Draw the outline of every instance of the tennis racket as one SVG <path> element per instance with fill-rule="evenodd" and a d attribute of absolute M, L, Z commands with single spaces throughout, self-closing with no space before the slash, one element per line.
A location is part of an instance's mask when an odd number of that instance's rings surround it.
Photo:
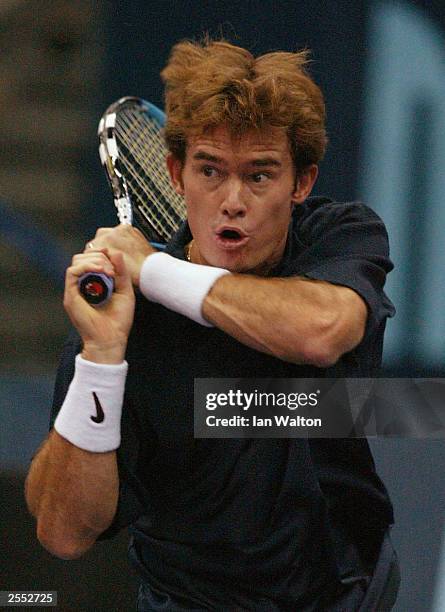
<path fill-rule="evenodd" d="M 100 120 L 98 129 L 100 158 L 108 179 L 113 195 L 119 222 L 136 226 L 154 246 L 162 249 L 175 232 L 186 215 L 184 199 L 176 193 L 170 181 L 165 160 L 167 151 L 162 134 L 165 117 L 164 113 L 154 105 L 140 98 L 134 97 L 124 97 L 109 106 Z M 96 306 L 105 304 L 111 297 L 113 290 L 113 280 L 104 274 L 88 273 L 79 278 L 79 289 L 89 303 Z"/>

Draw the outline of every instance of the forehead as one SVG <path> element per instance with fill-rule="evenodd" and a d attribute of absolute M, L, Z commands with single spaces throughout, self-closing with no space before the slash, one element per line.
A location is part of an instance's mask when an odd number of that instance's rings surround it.
<path fill-rule="evenodd" d="M 187 149 L 188 156 L 193 156 L 200 151 L 206 151 L 217 156 L 241 158 L 268 154 L 280 161 L 287 161 L 291 159 L 291 155 L 289 143 L 285 130 L 277 127 L 270 127 L 260 130 L 249 130 L 240 135 L 232 134 L 226 126 L 220 126 L 196 136 L 189 139 Z"/>

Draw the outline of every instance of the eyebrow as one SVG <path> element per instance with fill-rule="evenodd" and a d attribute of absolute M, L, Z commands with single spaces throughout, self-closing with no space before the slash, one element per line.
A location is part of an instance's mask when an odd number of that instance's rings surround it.
<path fill-rule="evenodd" d="M 263 158 L 259 158 L 249 161 L 247 165 L 258 167 L 266 167 L 270 166 L 281 167 L 282 163 L 278 160 L 274 158 L 268 157 Z M 193 156 L 193 160 L 203 160 L 215 163 L 226 165 L 226 161 L 221 158 L 203 151 L 197 151 Z"/>
<path fill-rule="evenodd" d="M 272 166 L 280 167 L 282 164 L 281 162 L 274 158 L 259 158 L 251 161 L 249 164 L 257 167 Z"/>
<path fill-rule="evenodd" d="M 215 163 L 225 163 L 223 159 L 205 152 L 203 151 L 198 151 L 193 155 L 193 159 L 196 160 L 202 160 L 209 161 Z"/>

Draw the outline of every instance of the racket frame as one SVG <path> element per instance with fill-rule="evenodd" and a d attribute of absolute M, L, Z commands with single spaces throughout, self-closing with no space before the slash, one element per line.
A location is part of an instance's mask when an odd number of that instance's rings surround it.
<path fill-rule="evenodd" d="M 129 186 L 121 162 L 121 158 L 118 141 L 116 137 L 116 120 L 119 114 L 126 106 L 133 107 L 150 116 L 158 124 L 160 132 L 166 119 L 164 113 L 154 105 L 144 99 L 134 96 L 126 96 L 119 99 L 108 107 L 100 119 L 97 132 L 99 139 L 99 156 L 107 177 L 113 196 L 118 218 L 120 223 L 134 226 L 141 230 L 155 248 L 165 249 L 165 238 L 154 228 L 152 223 L 131 199 Z M 102 288 L 103 296 L 98 296 L 96 292 L 89 295 L 87 288 L 93 286 L 91 273 L 87 273 L 79 279 L 79 287 L 85 298 L 94 306 L 100 306 L 106 303 L 111 297 L 114 285 L 111 279 L 101 274 L 94 276 L 94 285 L 97 289 L 98 277 L 103 277 Z M 175 209 L 175 213 L 179 219 L 179 214 Z"/>

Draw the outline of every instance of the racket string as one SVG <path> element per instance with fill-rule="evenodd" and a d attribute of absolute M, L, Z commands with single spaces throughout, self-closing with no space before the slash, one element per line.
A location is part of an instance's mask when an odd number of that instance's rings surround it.
<path fill-rule="evenodd" d="M 140 109 L 130 110 L 119 113 L 115 128 L 115 137 L 121 141 L 119 148 L 121 163 L 125 168 L 125 175 L 131 198 L 137 201 L 137 207 L 150 224 L 165 238 L 170 238 L 186 214 L 184 201 L 173 189 L 165 166 L 166 150 L 165 144 L 161 136 L 159 125 L 147 113 L 143 113 Z"/>

